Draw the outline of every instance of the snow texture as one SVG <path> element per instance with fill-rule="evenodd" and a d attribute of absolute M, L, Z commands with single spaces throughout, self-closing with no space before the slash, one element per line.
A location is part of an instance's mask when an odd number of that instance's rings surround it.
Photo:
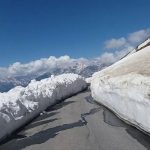
<path fill-rule="evenodd" d="M 148 38 L 148 39 L 137 47 L 137 49 L 141 49 L 148 45 L 150 45 L 150 38 Z"/>
<path fill-rule="evenodd" d="M 91 77 L 87 78 L 85 80 L 87 84 L 90 84 L 91 82 Z"/>
<path fill-rule="evenodd" d="M 38 81 L 32 80 L 30 84 L 25 88 L 20 86 L 16 87 L 8 92 L 6 93 L 0 93 L 0 130 L 1 128 L 0 134 L 0 138 L 1 140 L 23 125 L 27 122 L 32 119 L 39 114 L 49 106 L 63 99 L 79 92 L 86 88 L 87 85 L 84 79 L 80 76 L 76 74 L 61 74 L 63 75 L 55 76 L 57 77 L 52 76 L 49 78 Z"/>
<path fill-rule="evenodd" d="M 96 73 L 92 76 L 91 83 L 91 87 L 92 95 L 96 101 L 104 105 L 113 111 L 121 118 L 131 124 L 145 131 L 150 133 L 150 78 L 150 46 L 146 46 L 148 47 L 145 47 L 141 50 L 134 53 L 128 56 L 111 66 L 101 71 Z"/>

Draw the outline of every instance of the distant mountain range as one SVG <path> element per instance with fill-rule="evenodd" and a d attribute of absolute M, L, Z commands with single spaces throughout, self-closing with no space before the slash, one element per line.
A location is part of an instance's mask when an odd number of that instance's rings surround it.
<path fill-rule="evenodd" d="M 86 62 L 85 64 L 80 62 L 75 62 L 71 64 L 73 65 L 65 66 L 58 66 L 54 68 L 50 69 L 47 69 L 49 70 L 45 72 L 40 74 L 39 73 L 31 75 L 22 76 L 8 77 L 0 79 L 0 92 L 6 92 L 10 90 L 12 88 L 16 86 L 27 86 L 32 79 L 38 80 L 38 81 L 42 79 L 50 77 L 52 75 L 57 75 L 65 73 L 75 73 L 80 75 L 86 78 L 87 77 L 89 77 L 95 72 L 102 69 L 110 64 L 101 63 L 99 60 L 97 60 L 90 62 Z"/>
<path fill-rule="evenodd" d="M 39 60 L 32 62 L 26 65 L 27 64 L 18 67 L 22 68 L 19 71 L 19 75 L 17 74 L 13 76 L 6 77 L 4 76 L 0 78 L 0 92 L 6 92 L 12 88 L 16 86 L 26 86 L 28 85 L 30 81 L 34 79 L 39 81 L 39 80 L 50 77 L 52 75 L 57 75 L 65 73 L 75 73 L 80 75 L 86 78 L 89 77 L 95 72 L 99 71 L 104 68 L 110 65 L 116 61 L 117 60 L 109 60 L 109 57 L 106 58 L 108 59 L 102 58 L 98 58 L 90 60 L 86 59 L 72 59 L 68 56 L 64 56 L 59 58 L 51 57 L 47 59 L 41 60 L 42 64 L 37 70 L 33 67 L 34 68 L 30 67 L 30 70 L 28 70 L 27 65 L 32 67 L 33 63 L 35 66 L 38 66 L 39 62 Z M 144 42 L 142 43 L 138 46 L 132 51 L 128 53 L 123 57 L 125 57 L 131 54 L 143 49 L 145 47 L 150 45 L 150 38 L 149 38 Z M 35 63 L 38 63 L 36 65 L 35 64 Z M 14 67 L 16 65 L 15 63 Z"/>

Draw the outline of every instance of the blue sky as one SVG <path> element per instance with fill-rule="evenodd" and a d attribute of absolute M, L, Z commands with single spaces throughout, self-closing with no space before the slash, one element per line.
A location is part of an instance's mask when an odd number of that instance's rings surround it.
<path fill-rule="evenodd" d="M 106 50 L 104 47 L 104 42 L 112 38 L 118 38 L 126 36 L 130 33 L 143 29 L 148 29 L 150 26 L 150 16 L 149 18 L 150 10 L 149 8 L 150 4 L 150 0 L 78 0 L 0 0 L 0 66 L 7 66 L 17 61 L 24 63 L 26 62 L 44 57 L 48 57 L 52 55 L 57 56 L 65 55 L 66 54 L 74 58 L 83 57 L 91 58 L 96 57 L 102 54 Z M 112 51 L 115 49 L 111 49 L 108 51 Z"/>

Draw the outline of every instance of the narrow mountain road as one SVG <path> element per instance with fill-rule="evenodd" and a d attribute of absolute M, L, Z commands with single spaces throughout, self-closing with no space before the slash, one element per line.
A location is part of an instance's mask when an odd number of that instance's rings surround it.
<path fill-rule="evenodd" d="M 0 150 L 62 150 L 143 150 L 150 149 L 150 137 L 144 134 L 133 127 L 126 124 L 119 119 L 111 112 L 103 106 L 95 104 L 90 95 L 90 92 L 86 91 L 67 99 L 63 102 L 56 105 L 52 108 L 48 109 L 44 114 L 40 116 L 28 125 L 20 132 L 18 134 L 14 135 L 12 139 L 0 146 Z"/>

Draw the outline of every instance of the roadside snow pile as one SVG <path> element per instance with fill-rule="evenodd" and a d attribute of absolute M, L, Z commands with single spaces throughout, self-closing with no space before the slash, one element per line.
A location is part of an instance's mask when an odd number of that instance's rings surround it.
<path fill-rule="evenodd" d="M 91 83 L 91 87 L 92 95 L 97 102 L 99 102 L 109 108 L 113 111 L 121 118 L 131 124 L 150 133 L 150 46 L 147 46 L 143 48 L 143 49 L 128 56 L 111 66 L 101 71 L 96 73 L 92 76 Z"/>
<path fill-rule="evenodd" d="M 86 83 L 90 85 L 91 81 L 91 77 L 85 79 Z"/>
<path fill-rule="evenodd" d="M 13 89 L 6 93 L 0 93 L 0 139 L 4 138 L 20 127 L 33 118 L 48 107 L 49 106 L 50 106 L 58 101 L 77 93 L 81 91 L 87 87 L 86 83 L 82 77 L 76 74 L 63 74 L 58 76 L 45 79 L 38 81 L 32 80 L 30 84 L 25 88 L 19 86 Z"/>

